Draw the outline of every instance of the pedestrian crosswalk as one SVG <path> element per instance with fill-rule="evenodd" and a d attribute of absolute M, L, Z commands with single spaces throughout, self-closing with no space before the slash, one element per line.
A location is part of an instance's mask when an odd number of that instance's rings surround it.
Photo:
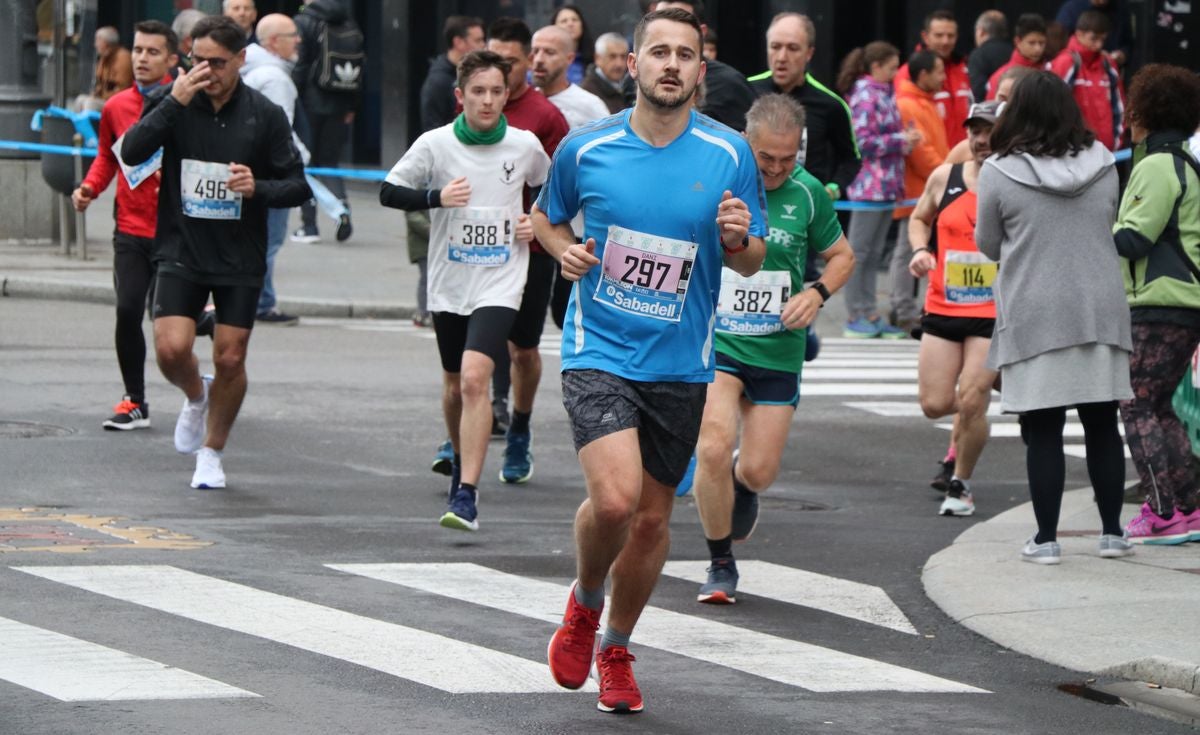
<path fill-rule="evenodd" d="M 294 597 L 171 566 L 157 565 L 10 566 L 41 581 L 71 587 L 80 595 L 97 595 L 217 629 L 204 635 L 210 646 L 222 646 L 222 633 L 246 635 L 279 645 L 344 661 L 453 695 L 487 693 L 572 695 L 553 683 L 544 659 L 530 660 L 528 652 L 512 653 L 422 630 L 418 623 L 399 625 Z M 637 625 L 636 644 L 690 659 L 689 671 L 694 677 L 698 661 L 813 692 L 988 693 L 980 688 L 892 663 L 712 619 L 707 607 L 690 615 L 649 605 Z M 222 682 L 163 663 L 0 616 L 0 679 L 63 701 L 92 701 L 238 698 L 266 696 L 242 688 L 237 680 Z M 480 629 L 528 630 L 529 635 L 548 637 L 559 620 L 570 587 L 565 583 L 513 574 L 471 563 L 328 563 L 327 569 L 387 586 L 373 591 L 386 593 L 398 587 L 444 598 L 464 615 L 475 611 Z M 806 605 L 877 625 L 906 637 L 917 633 L 881 589 L 784 567 L 746 562 L 746 594 L 791 605 Z M 705 562 L 675 562 L 666 573 L 691 579 Z M 80 608 L 89 603 L 82 597 L 71 601 Z M 143 623 L 139 637 L 154 635 Z M 589 681 L 582 691 L 597 691 Z"/>
<path fill-rule="evenodd" d="M 881 340 L 825 339 L 819 357 L 803 369 L 801 396 L 838 399 L 846 407 L 887 418 L 924 418 L 918 399 L 917 361 L 919 342 L 911 340 L 887 341 Z M 989 408 L 992 440 L 1020 440 L 1020 429 L 1016 416 L 1001 414 L 999 407 L 999 393 L 993 393 L 993 400 Z M 1064 433 L 1064 451 L 1068 456 L 1086 458 L 1082 426 L 1074 412 L 1069 412 Z M 948 419 L 935 423 L 936 428 L 951 432 L 953 424 Z"/>

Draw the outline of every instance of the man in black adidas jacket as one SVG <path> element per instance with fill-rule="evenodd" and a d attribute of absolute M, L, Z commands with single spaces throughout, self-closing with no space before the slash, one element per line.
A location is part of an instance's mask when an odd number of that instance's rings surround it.
<path fill-rule="evenodd" d="M 192 487 L 225 487 L 221 453 L 246 391 L 245 357 L 266 265 L 268 208 L 296 207 L 311 196 L 286 116 L 278 106 L 241 82 L 238 70 L 244 60 L 245 35 L 232 19 L 213 15 L 199 21 L 193 31 L 192 70 L 179 76 L 167 91 L 147 99 L 141 119 L 124 135 L 120 155 L 127 165 L 141 164 L 162 150 L 157 232 L 160 261 L 153 305 L 157 358 L 164 376 L 188 396 L 174 431 L 177 451 L 198 456 Z M 217 311 L 213 355 L 215 378 L 202 378 L 192 349 L 195 337 L 195 315 L 200 314 L 211 293 Z"/>

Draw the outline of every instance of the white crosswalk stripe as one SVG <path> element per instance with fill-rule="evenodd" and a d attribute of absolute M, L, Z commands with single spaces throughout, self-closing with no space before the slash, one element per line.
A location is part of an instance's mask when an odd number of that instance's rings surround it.
<path fill-rule="evenodd" d="M 259 695 L 203 676 L 91 642 L 5 618 L 0 618 L 0 680 L 5 680 L 63 701 L 181 700 L 190 699 L 255 697 Z"/>
<path fill-rule="evenodd" d="M 805 397 L 844 398 L 843 406 L 889 418 L 920 418 L 924 415 L 917 400 L 918 392 L 916 361 L 920 343 L 910 340 L 888 341 L 879 340 L 825 339 L 819 357 L 805 367 L 802 377 L 801 395 Z M 992 440 L 1011 440 L 1020 438 L 1020 429 L 1015 415 L 1002 414 L 999 407 L 999 395 L 995 393 L 988 411 Z M 1075 412 L 1068 412 L 1064 435 L 1064 454 L 1085 459 L 1086 451 L 1082 441 L 1083 429 Z M 952 423 L 945 421 L 934 424 L 940 429 L 952 431 Z M 898 400 L 875 400 L 894 396 Z M 1125 455 L 1129 457 L 1129 449 L 1124 447 Z"/>
<path fill-rule="evenodd" d="M 35 577 L 189 620 L 349 662 L 450 693 L 573 693 L 554 684 L 544 660 L 532 661 L 515 655 L 173 567 L 156 565 L 11 566 Z M 897 665 L 714 620 L 706 614 L 685 614 L 647 606 L 636 631 L 636 645 L 660 650 L 815 692 L 989 693 L 982 689 Z M 121 651 L 0 617 L 0 679 L 65 701 L 186 699 L 261 696 L 243 689 Z M 331 569 L 464 602 L 463 612 L 479 606 L 534 620 L 547 638 L 560 619 L 569 590 L 567 585 L 515 575 L 469 563 L 381 564 L 326 564 Z M 905 616 L 879 588 L 767 563 L 745 562 L 747 594 L 813 607 L 883 627 L 910 636 L 916 633 Z M 497 626 L 495 612 L 480 610 L 479 626 Z M 702 568 L 703 562 L 680 562 L 680 569 Z M 143 625 L 138 636 L 153 636 L 154 628 Z M 597 692 L 595 683 L 589 680 L 580 692 Z M 220 646 L 220 636 L 208 633 L 209 645 Z"/>
<path fill-rule="evenodd" d="M 987 693 L 983 690 L 906 668 L 818 646 L 717 622 L 705 617 L 686 615 L 648 605 L 637 623 L 636 644 L 687 656 L 813 691 L 822 692 L 883 691 L 965 693 Z M 559 622 L 569 591 L 569 586 L 526 578 L 467 563 L 441 564 L 330 564 L 331 568 L 416 589 L 551 623 Z"/>

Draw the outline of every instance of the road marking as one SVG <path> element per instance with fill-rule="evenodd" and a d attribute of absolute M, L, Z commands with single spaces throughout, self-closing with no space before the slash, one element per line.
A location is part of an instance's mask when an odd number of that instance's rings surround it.
<path fill-rule="evenodd" d="M 648 606 L 641 616 L 634 637 L 635 643 L 702 660 L 793 686 L 819 692 L 880 691 L 963 693 L 989 693 L 982 689 L 886 663 L 698 617 Z M 330 568 L 524 616 L 550 623 L 559 623 L 569 586 L 518 576 L 468 563 L 436 563 L 432 564 L 329 564 Z"/>
<path fill-rule="evenodd" d="M 817 361 L 818 367 L 806 367 L 801 374 L 804 381 L 813 380 L 898 380 L 914 381 L 918 379 L 916 367 L 909 368 L 899 367 L 857 367 L 853 368 L 833 367 L 826 368 Z"/>
<path fill-rule="evenodd" d="M 289 645 L 300 649 L 340 659 L 451 693 L 487 692 L 536 693 L 566 692 L 555 684 L 546 665 L 424 631 L 377 620 L 167 566 L 115 566 L 12 567 L 29 574 L 207 624 Z"/>
<path fill-rule="evenodd" d="M 876 355 L 871 355 L 858 358 L 850 358 L 841 353 L 830 352 L 828 358 L 824 355 L 814 362 L 812 366 L 823 368 L 903 367 L 918 368 L 918 360 L 914 357 L 883 357 Z M 806 367 L 803 374 L 807 374 L 811 367 Z"/>
<path fill-rule="evenodd" d="M 1021 434 L 1019 424 L 1015 422 L 991 422 L 990 427 L 990 438 L 1020 438 Z M 1085 435 L 1083 425 L 1075 421 L 1069 421 L 1064 425 L 1063 434 L 1064 438 L 1081 438 Z M 936 427 L 950 432 L 954 426 L 950 423 L 938 423 Z M 1120 434 L 1124 436 L 1123 424 L 1118 423 L 1118 429 Z"/>
<path fill-rule="evenodd" d="M 918 401 L 879 401 L 875 402 L 844 402 L 844 406 L 886 417 L 900 417 L 907 418 L 912 417 L 923 418 L 924 414 Z M 994 400 L 990 403 L 987 414 L 990 417 L 997 417 L 1002 415 L 998 400 Z"/>
<path fill-rule="evenodd" d="M 62 701 L 182 700 L 191 699 L 255 697 L 259 695 L 194 673 L 91 642 L 0 617 L 0 678 Z"/>
<path fill-rule="evenodd" d="M 800 391 L 802 397 L 821 396 L 847 397 L 864 396 L 918 396 L 918 387 L 915 382 L 907 383 L 882 383 L 868 382 L 858 383 L 848 382 L 826 383 L 816 382 L 810 383 L 802 376 L 802 383 Z"/>
<path fill-rule="evenodd" d="M 763 561 L 746 560 L 738 562 L 739 581 L 738 592 L 811 608 L 912 635 L 919 633 L 882 588 Z M 666 562 L 662 573 L 702 585 L 707 579 L 705 569 L 707 561 L 688 561 Z"/>

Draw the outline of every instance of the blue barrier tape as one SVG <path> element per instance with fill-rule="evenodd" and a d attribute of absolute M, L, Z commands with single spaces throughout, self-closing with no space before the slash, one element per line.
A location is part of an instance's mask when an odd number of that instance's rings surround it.
<path fill-rule="evenodd" d="M 315 176 L 327 176 L 368 181 L 384 181 L 388 172 L 384 170 L 366 170 L 331 168 L 307 168 L 306 172 Z"/>
<path fill-rule="evenodd" d="M 852 201 L 840 201 L 834 202 L 833 206 L 836 211 L 886 211 L 904 207 L 916 206 L 918 199 L 908 199 L 894 202 Z"/>
<path fill-rule="evenodd" d="M 15 150 L 73 156 L 78 155 L 85 157 L 94 157 L 98 154 L 96 148 L 89 148 L 11 141 L 0 141 L 0 149 Z"/>

